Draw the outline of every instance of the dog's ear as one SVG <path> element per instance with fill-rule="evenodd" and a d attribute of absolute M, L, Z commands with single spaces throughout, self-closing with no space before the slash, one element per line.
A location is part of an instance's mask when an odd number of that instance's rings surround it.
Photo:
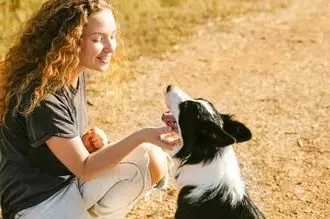
<path fill-rule="evenodd" d="M 231 145 L 235 143 L 235 139 L 224 131 L 223 129 L 219 129 L 217 133 L 216 138 L 217 146 L 220 147 L 225 147 L 229 145 Z"/>
<path fill-rule="evenodd" d="M 232 116 L 228 115 L 221 114 L 221 116 L 224 122 L 223 128 L 225 132 L 226 132 L 234 138 L 235 138 L 236 142 L 241 142 L 248 141 L 250 138 L 251 140 L 252 135 L 251 131 L 242 123 L 234 120 L 233 121 Z"/>

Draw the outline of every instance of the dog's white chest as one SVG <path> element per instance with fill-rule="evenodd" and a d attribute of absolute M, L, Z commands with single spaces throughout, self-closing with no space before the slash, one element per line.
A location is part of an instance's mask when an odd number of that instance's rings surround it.
<path fill-rule="evenodd" d="M 244 193 L 244 184 L 242 180 L 240 175 L 240 171 L 236 157 L 232 146 L 229 146 L 224 149 L 221 156 L 216 157 L 211 163 L 203 165 L 204 164 L 186 165 L 178 168 L 178 162 L 174 159 L 176 171 L 174 172 L 176 179 L 176 183 L 180 188 L 187 185 L 196 186 L 196 189 L 192 192 L 191 196 L 201 196 L 205 191 L 209 189 L 219 188 L 225 186 L 236 196 L 243 197 Z"/>

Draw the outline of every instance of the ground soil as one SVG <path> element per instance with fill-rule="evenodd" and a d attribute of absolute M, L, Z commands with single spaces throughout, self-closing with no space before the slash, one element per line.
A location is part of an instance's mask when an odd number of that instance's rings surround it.
<path fill-rule="evenodd" d="M 162 59 L 141 57 L 138 61 L 130 64 L 136 78 L 117 86 L 118 90 L 114 93 L 111 88 L 106 93 L 90 92 L 89 99 L 93 105 L 89 107 L 90 124 L 104 129 L 112 139 L 119 139 L 139 128 L 146 126 L 157 126 L 162 124 L 160 118 L 162 112 L 166 110 L 164 99 L 164 90 L 168 84 L 176 84 L 193 97 L 202 97 L 211 101 L 219 110 L 235 114 L 236 118 L 244 122 L 253 131 L 253 139 L 248 142 L 235 146 L 243 177 L 252 198 L 268 218 L 273 219 L 286 218 L 313 219 L 330 218 L 330 104 L 330 2 L 326 0 L 291 0 L 289 7 L 272 13 L 263 13 L 251 14 L 228 21 L 212 20 L 206 24 L 198 27 L 194 36 L 184 44 L 177 45 L 174 53 L 165 54 Z M 171 183 L 170 187 L 162 196 L 162 202 L 155 193 L 150 201 L 140 200 L 127 216 L 128 219 L 152 218 L 173 218 L 176 206 L 177 188 Z M 91 84 L 95 89 L 99 85 Z"/>
<path fill-rule="evenodd" d="M 253 137 L 251 141 L 235 146 L 243 177 L 252 198 L 268 218 L 276 219 L 283 218 L 298 218 L 311 219 L 330 218 L 330 112 L 330 2 L 326 0 L 296 0 L 290 2 L 289 7 L 272 13 L 257 13 L 236 18 L 230 21 L 212 20 L 206 24 L 197 28 L 195 36 L 185 43 L 177 46 L 176 52 L 164 55 L 163 59 L 141 58 L 132 65 L 136 78 L 120 86 L 121 95 L 115 95 L 110 91 L 105 94 L 90 95 L 94 105 L 89 110 L 92 125 L 102 126 L 112 138 L 118 139 L 141 127 L 153 125 L 161 125 L 160 116 L 165 109 L 164 92 L 167 84 L 174 84 L 179 86 L 193 97 L 201 97 L 209 99 L 219 110 L 232 113 L 252 129 Z M 162 201 L 154 194 L 151 201 L 140 200 L 126 218 L 132 219 L 143 218 L 173 218 L 176 206 L 177 188 L 172 184 L 162 197 Z"/>
<path fill-rule="evenodd" d="M 330 2 L 326 0 L 296 0 L 290 2 L 289 7 L 272 13 L 249 14 L 226 22 L 216 19 L 198 27 L 195 36 L 185 43 L 177 46 L 176 52 L 164 55 L 163 59 L 142 58 L 135 62 L 132 69 L 136 74 L 136 78 L 120 86 L 122 94 L 119 98 L 110 91 L 106 94 L 90 95 L 94 105 L 89 108 L 91 124 L 103 127 L 111 137 L 118 139 L 141 127 L 153 125 L 161 125 L 160 116 L 165 109 L 164 92 L 167 84 L 176 84 L 192 96 L 207 98 L 220 110 L 234 114 L 251 128 L 254 136 L 251 141 L 235 146 L 243 177 L 253 199 L 268 218 L 276 219 L 283 218 L 298 218 L 311 219 L 330 218 L 330 112 Z M 132 219 L 143 218 L 173 218 L 175 210 L 177 191 L 173 184 L 164 194 L 162 203 L 155 194 L 151 201 L 140 200 L 126 218 Z"/>

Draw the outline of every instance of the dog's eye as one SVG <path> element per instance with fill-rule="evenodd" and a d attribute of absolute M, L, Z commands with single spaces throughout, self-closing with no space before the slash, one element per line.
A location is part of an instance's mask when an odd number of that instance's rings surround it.
<path fill-rule="evenodd" d="M 201 130 L 201 133 L 206 134 L 208 132 L 205 130 Z"/>
<path fill-rule="evenodd" d="M 217 137 L 217 135 L 215 133 L 211 132 L 208 130 L 201 130 L 201 133 L 204 135 L 210 137 L 208 138 L 216 139 Z"/>

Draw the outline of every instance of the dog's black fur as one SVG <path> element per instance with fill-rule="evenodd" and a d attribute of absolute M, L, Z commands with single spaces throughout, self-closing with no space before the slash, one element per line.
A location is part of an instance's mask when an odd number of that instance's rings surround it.
<path fill-rule="evenodd" d="M 179 151 L 171 156 L 172 158 L 180 163 L 178 169 L 188 165 L 192 166 L 201 163 L 205 166 L 209 164 L 216 159 L 222 159 L 226 152 L 225 147 L 231 147 L 232 144 L 247 141 L 252 137 L 250 130 L 242 123 L 234 120 L 232 116 L 219 113 L 211 103 L 203 99 L 192 99 L 180 102 L 178 106 L 179 112 L 176 119 L 179 127 L 183 144 Z M 219 187 L 206 189 L 198 200 L 191 200 L 188 195 L 199 185 L 183 185 L 179 193 L 177 203 L 177 210 L 175 214 L 176 219 L 217 219 L 221 218 L 226 219 L 260 219 L 265 218 L 262 213 L 251 200 L 246 191 L 242 194 L 240 198 L 233 203 L 227 195 L 229 191 L 227 185 L 219 185 Z M 208 103 L 214 112 L 211 115 L 201 102 Z M 166 92 L 171 92 L 175 87 L 169 86 Z M 179 174 L 174 177 L 178 178 Z"/>
<path fill-rule="evenodd" d="M 205 201 L 194 204 L 192 204 L 184 197 L 190 193 L 190 191 L 195 187 L 191 186 L 185 186 L 180 190 L 177 202 L 177 210 L 175 214 L 175 219 L 199 219 L 203 218 L 208 219 L 257 219 L 265 218 L 264 216 L 256 206 L 251 200 L 247 193 L 242 200 L 239 201 L 235 207 L 231 206 L 229 201 L 222 201 L 223 191 L 219 191 L 217 195 L 213 198 Z M 211 192 L 212 191 L 207 191 L 200 199 L 207 199 Z"/>

